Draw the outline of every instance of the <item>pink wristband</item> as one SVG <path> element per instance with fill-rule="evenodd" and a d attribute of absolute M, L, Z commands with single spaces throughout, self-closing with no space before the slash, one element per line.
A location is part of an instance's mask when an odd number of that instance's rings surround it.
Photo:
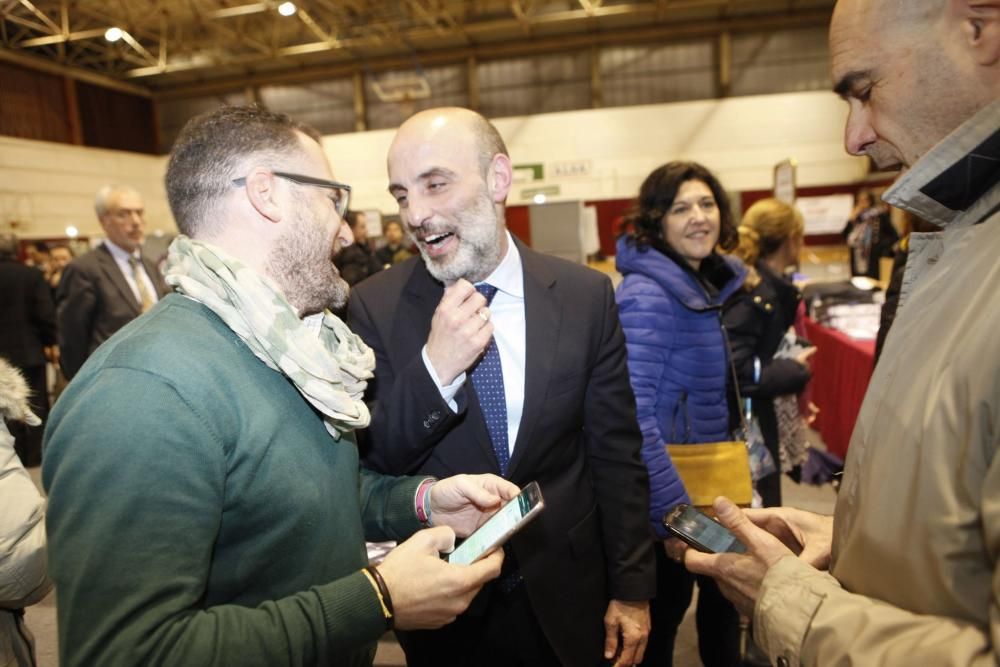
<path fill-rule="evenodd" d="M 433 478 L 427 478 L 418 487 L 415 497 L 415 509 L 418 520 L 426 527 L 430 525 L 431 513 L 429 502 L 429 491 L 431 487 L 437 480 Z"/>

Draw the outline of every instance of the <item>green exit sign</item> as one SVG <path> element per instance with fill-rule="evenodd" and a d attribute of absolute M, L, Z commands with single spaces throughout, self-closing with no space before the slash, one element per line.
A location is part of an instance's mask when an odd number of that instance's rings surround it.
<path fill-rule="evenodd" d="M 516 164 L 512 166 L 515 182 L 526 182 L 544 180 L 544 165 L 541 163 L 529 163 L 527 164 Z"/>

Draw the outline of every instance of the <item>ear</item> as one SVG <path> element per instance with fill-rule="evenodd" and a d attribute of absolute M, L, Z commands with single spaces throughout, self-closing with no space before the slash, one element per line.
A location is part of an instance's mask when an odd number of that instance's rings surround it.
<path fill-rule="evenodd" d="M 244 190 L 250 203 L 261 216 L 272 222 L 280 222 L 282 215 L 282 209 L 276 200 L 275 179 L 269 171 L 262 167 L 255 167 L 250 171 L 245 180 Z"/>
<path fill-rule="evenodd" d="M 950 0 L 950 12 L 960 23 L 964 44 L 973 56 L 974 61 L 981 66 L 992 67 L 1000 66 L 1000 0 Z"/>
<path fill-rule="evenodd" d="M 501 154 L 497 154 L 493 157 L 488 174 L 489 181 L 493 202 L 501 204 L 505 202 L 511 188 L 513 181 L 513 172 L 511 160 L 508 156 Z"/>

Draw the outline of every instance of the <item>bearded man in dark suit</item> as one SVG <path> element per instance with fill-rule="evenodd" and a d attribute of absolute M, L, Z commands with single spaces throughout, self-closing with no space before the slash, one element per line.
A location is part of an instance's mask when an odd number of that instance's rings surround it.
<path fill-rule="evenodd" d="M 439 631 L 406 633 L 400 637 L 409 665 L 566 665 L 633 664 L 641 661 L 649 628 L 648 600 L 655 589 L 653 547 L 643 518 L 648 511 L 648 478 L 639 454 L 641 440 L 626 364 L 624 341 L 609 279 L 591 269 L 534 252 L 512 237 L 506 228 L 503 208 L 512 183 L 512 163 L 498 131 L 484 117 L 465 109 L 435 109 L 418 113 L 401 126 L 389 151 L 389 190 L 399 204 L 401 220 L 421 254 L 372 277 L 352 290 L 347 320 L 376 354 L 375 381 L 368 386 L 372 418 L 367 464 L 387 473 L 444 475 L 494 471 L 522 486 L 537 479 L 547 508 L 510 541 L 504 574 L 454 623 Z"/>

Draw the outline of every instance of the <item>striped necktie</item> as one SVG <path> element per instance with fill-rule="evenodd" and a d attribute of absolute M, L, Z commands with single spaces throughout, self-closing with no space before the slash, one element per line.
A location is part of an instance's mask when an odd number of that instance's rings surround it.
<path fill-rule="evenodd" d="M 145 313 L 156 303 L 147 286 L 145 279 L 144 272 L 138 259 L 134 256 L 130 256 L 129 261 L 140 298 L 141 312 Z"/>

